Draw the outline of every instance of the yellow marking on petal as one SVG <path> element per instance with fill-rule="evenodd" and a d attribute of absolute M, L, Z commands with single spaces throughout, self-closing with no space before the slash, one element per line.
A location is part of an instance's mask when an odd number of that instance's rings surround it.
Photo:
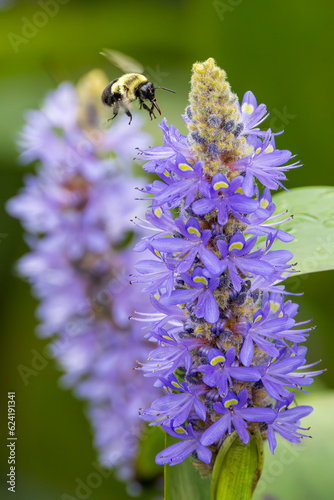
<path fill-rule="evenodd" d="M 241 250 L 243 247 L 243 243 L 241 242 L 236 242 L 234 243 L 229 246 L 229 250 L 231 251 L 235 249 Z"/>
<path fill-rule="evenodd" d="M 176 252 L 172 254 L 174 255 L 173 256 L 177 257 L 177 256 L 181 255 L 181 252 Z"/>
<path fill-rule="evenodd" d="M 276 313 L 280 308 L 280 304 L 277 302 L 275 302 L 271 300 L 270 303 L 270 308 L 271 312 Z"/>
<path fill-rule="evenodd" d="M 266 209 L 268 207 L 269 203 L 269 201 L 263 198 L 262 200 L 261 198 L 260 204 L 261 208 Z"/>
<path fill-rule="evenodd" d="M 262 315 L 259 315 L 259 317 L 258 315 L 254 321 L 256 323 L 262 319 Z"/>
<path fill-rule="evenodd" d="M 166 169 L 163 173 L 163 175 L 168 176 L 166 177 L 170 176 L 170 174 Z"/>
<path fill-rule="evenodd" d="M 148 357 L 147 360 L 149 361 L 151 358 L 152 357 Z"/>
<path fill-rule="evenodd" d="M 213 186 L 216 191 L 222 188 L 228 188 L 228 184 L 227 183 L 223 181 L 218 181 L 220 182 L 216 182 Z"/>
<path fill-rule="evenodd" d="M 153 420 L 155 421 L 151 421 L 153 422 L 150 424 L 148 425 L 153 425 L 153 423 L 158 423 L 164 420 L 165 417 L 163 416 L 160 417 Z M 157 414 L 160 415 L 160 414 L 161 413 Z"/>
<path fill-rule="evenodd" d="M 154 253 L 160 258 L 162 258 L 160 252 L 158 250 L 154 250 Z"/>
<path fill-rule="evenodd" d="M 161 208 L 159 207 L 155 209 L 154 210 L 154 214 L 159 218 L 161 217 L 162 213 L 163 213 Z"/>
<path fill-rule="evenodd" d="M 261 152 L 261 148 L 260 147 L 256 149 L 255 153 L 258 154 Z"/>
<path fill-rule="evenodd" d="M 238 404 L 238 401 L 236 399 L 232 399 L 225 401 L 224 405 L 226 407 L 224 408 L 228 408 L 232 405 L 234 405 Z"/>
<path fill-rule="evenodd" d="M 179 434 L 185 433 L 186 434 L 187 434 L 186 430 L 182 427 L 177 427 L 179 428 L 175 428 L 174 431 Z"/>
<path fill-rule="evenodd" d="M 199 238 L 201 235 L 199 231 L 197 231 L 199 230 L 193 227 L 189 227 L 187 230 L 189 234 L 196 234 Z"/>
<path fill-rule="evenodd" d="M 252 114 L 254 110 L 254 106 L 250 104 L 246 103 L 245 102 L 242 106 L 241 110 L 246 113 L 250 115 L 251 114 Z"/>
<path fill-rule="evenodd" d="M 217 356 L 213 358 L 210 362 L 211 365 L 214 366 L 218 363 L 225 362 L 225 357 L 221 355 L 222 356 Z"/>
<path fill-rule="evenodd" d="M 275 356 L 273 359 L 272 357 L 271 363 L 274 363 L 275 362 L 277 358 Z"/>
<path fill-rule="evenodd" d="M 203 276 L 197 276 L 192 280 L 196 283 L 200 283 L 200 282 L 206 285 L 208 284 L 208 280 Z"/>
<path fill-rule="evenodd" d="M 236 193 L 243 194 L 243 190 L 242 187 L 240 187 L 234 192 Z"/>
<path fill-rule="evenodd" d="M 160 296 L 160 294 L 161 293 L 157 292 L 156 293 L 154 296 L 155 299 L 158 300 L 159 300 Z"/>
<path fill-rule="evenodd" d="M 264 152 L 265 153 L 270 153 L 274 151 L 274 149 L 272 145 L 270 145 L 272 144 L 268 145 Z"/>
<path fill-rule="evenodd" d="M 172 338 L 171 337 L 167 335 L 163 335 L 163 338 L 167 340 L 172 340 Z"/>
<path fill-rule="evenodd" d="M 153 368 L 152 373 L 155 373 L 156 370 L 154 369 Z"/>
<path fill-rule="evenodd" d="M 179 169 L 182 171 L 193 171 L 194 169 L 190 165 L 183 163 L 182 163 L 178 165 Z"/>
<path fill-rule="evenodd" d="M 283 316 L 283 312 L 281 310 L 278 316 L 280 318 L 284 317 Z"/>
<path fill-rule="evenodd" d="M 176 388 L 180 388 L 180 384 L 174 381 L 172 381 L 171 384 Z"/>

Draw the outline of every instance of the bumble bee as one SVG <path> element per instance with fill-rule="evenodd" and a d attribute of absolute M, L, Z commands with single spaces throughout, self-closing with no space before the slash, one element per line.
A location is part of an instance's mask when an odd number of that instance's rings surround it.
<path fill-rule="evenodd" d="M 151 120 L 156 117 L 153 112 L 155 108 L 161 116 L 161 112 L 157 104 L 155 96 L 155 89 L 162 89 L 175 93 L 172 90 L 161 87 L 154 87 L 153 83 L 149 81 L 144 75 L 137 73 L 127 73 L 120 77 L 111 81 L 104 90 L 101 97 L 102 103 L 112 107 L 114 115 L 110 120 L 114 119 L 118 114 L 120 108 L 124 110 L 126 115 L 130 117 L 129 126 L 132 120 L 132 115 L 129 109 L 129 105 L 136 100 L 139 100 L 141 110 L 143 108 L 148 111 Z M 146 100 L 150 102 L 152 106 L 148 106 L 144 101 Z"/>

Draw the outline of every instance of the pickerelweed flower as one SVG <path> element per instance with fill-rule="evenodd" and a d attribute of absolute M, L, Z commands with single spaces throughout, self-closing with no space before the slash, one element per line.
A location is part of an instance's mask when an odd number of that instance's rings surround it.
<path fill-rule="evenodd" d="M 25 163 L 38 160 L 38 174 L 26 177 L 24 189 L 8 203 L 8 211 L 20 220 L 29 234 L 28 241 L 31 251 L 19 261 L 19 273 L 29 280 L 40 303 L 38 309 L 39 335 L 52 338 L 53 352 L 63 371 L 62 383 L 72 388 L 77 396 L 87 402 L 88 415 L 91 420 L 100 460 L 103 465 L 117 468 L 121 478 L 128 479 L 134 476 L 133 466 L 138 440 L 143 430 L 142 422 L 138 418 L 138 407 L 152 403 L 151 382 L 132 369 L 138 359 L 149 354 L 150 346 L 142 337 L 141 325 L 129 322 L 128 317 L 137 309 L 151 308 L 149 301 L 129 284 L 129 275 L 133 270 L 136 259 L 129 246 L 131 238 L 138 240 L 139 234 L 130 221 L 136 210 L 134 187 L 137 183 L 132 174 L 132 162 L 135 147 L 140 143 L 148 144 L 148 137 L 140 128 L 140 116 L 129 128 L 126 120 L 119 119 L 112 127 L 104 130 L 99 128 L 100 91 L 106 84 L 104 75 L 95 70 L 80 81 L 76 89 L 71 83 L 64 83 L 48 95 L 41 110 L 28 112 L 27 121 L 20 136 L 21 160 Z"/>
<path fill-rule="evenodd" d="M 151 323 L 147 338 L 158 343 L 146 361 L 138 366 L 146 377 L 156 377 L 155 386 L 164 389 L 165 395 L 155 400 L 150 407 L 141 411 L 142 417 L 182 440 L 159 453 L 156 459 L 157 464 L 176 464 L 192 454 L 203 473 L 211 470 L 219 448 L 229 433 L 236 431 L 243 443 L 247 443 L 251 432 L 259 430 L 263 439 L 268 438 L 272 453 L 276 445 L 275 432 L 294 443 L 301 440 L 299 419 L 309 414 L 313 409 L 309 406 L 291 408 L 294 391 L 310 385 L 321 370 L 308 372 L 305 359 L 306 349 L 302 345 L 312 328 L 294 319 L 299 307 L 285 298 L 287 294 L 281 282 L 294 272 L 291 251 L 271 249 L 275 238 L 287 243 L 294 238 L 276 226 L 290 219 L 284 213 L 276 214 L 270 191 L 283 187 L 288 169 L 299 167 L 299 163 L 287 163 L 293 158 L 289 151 L 277 149 L 272 130 L 262 131 L 258 127 L 268 115 L 265 104 L 258 105 L 252 92 L 246 93 L 240 106 L 236 95 L 232 93 L 224 72 L 217 67 L 211 58 L 202 64 L 194 64 L 189 103 L 184 118 L 189 131 L 187 138 L 163 120 L 164 145 L 140 151 L 139 159 L 146 161 L 144 170 L 156 173 L 160 178 L 141 190 L 149 196 L 151 206 L 146 215 L 146 222 L 137 220 L 137 224 L 145 227 L 152 232 L 134 247 L 136 251 L 150 250 L 152 258 L 138 262 L 136 279 L 144 284 L 157 311 L 154 315 L 140 315 L 137 319 Z"/>

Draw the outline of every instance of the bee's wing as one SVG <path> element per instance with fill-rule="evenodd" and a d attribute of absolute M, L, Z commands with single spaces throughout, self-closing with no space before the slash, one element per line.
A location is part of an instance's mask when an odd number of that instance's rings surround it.
<path fill-rule="evenodd" d="M 104 49 L 101 53 L 106 59 L 126 73 L 143 73 L 144 69 L 142 64 L 131 57 L 121 52 L 110 49 Z"/>

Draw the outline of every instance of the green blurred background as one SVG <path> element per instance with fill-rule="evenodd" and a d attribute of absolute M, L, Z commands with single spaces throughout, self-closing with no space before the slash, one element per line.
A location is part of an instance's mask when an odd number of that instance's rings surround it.
<path fill-rule="evenodd" d="M 9 8 L 0 12 L 0 47 L 1 75 L 0 79 L 1 205 L 17 192 L 22 183 L 23 169 L 17 163 L 15 135 L 23 125 L 25 110 L 39 107 L 46 92 L 65 80 L 77 81 L 84 73 L 96 67 L 103 68 L 111 79 L 120 76 L 121 71 L 109 64 L 99 53 L 105 47 L 121 51 L 139 60 L 154 83 L 175 89 L 176 95 L 160 92 L 158 102 L 164 116 L 186 133 L 181 116 L 186 105 L 192 63 L 212 56 L 226 71 L 233 90 L 241 97 L 246 90 L 253 90 L 259 102 L 265 102 L 272 113 L 266 123 L 275 131 L 285 128 L 285 135 L 277 139 L 278 147 L 296 152 L 304 167 L 290 172 L 288 187 L 333 184 L 332 154 L 329 146 L 332 139 L 332 94 L 334 71 L 332 61 L 333 3 L 329 1 L 299 0 L 255 0 L 149 0 L 117 2 L 54 1 L 59 8 L 55 15 L 49 15 L 45 24 L 36 28 L 26 27 L 40 23 L 43 0 L 39 3 L 18 1 Z M 1 364 L 2 388 L 0 405 L 2 424 L 6 424 L 6 391 L 16 391 L 17 417 L 17 500 L 61 499 L 64 492 L 75 497 L 76 477 L 85 480 L 94 469 L 91 463 L 97 458 L 91 444 L 92 437 L 80 403 L 58 385 L 59 374 L 52 361 L 47 361 L 38 374 L 30 377 L 26 387 L 18 372 L 18 365 L 32 366 L 33 348 L 42 355 L 45 343 L 34 336 L 36 303 L 31 296 L 29 287 L 14 275 L 14 263 L 26 251 L 19 223 L 8 216 L 2 207 L 0 211 L 1 335 Z M 316 384 L 311 402 L 317 405 L 317 390 L 323 399 L 334 385 L 333 365 L 334 339 L 332 332 L 333 272 L 301 276 L 290 283 L 290 290 L 306 292 L 299 300 L 302 320 L 311 317 L 318 327 L 308 342 L 310 362 L 322 359 L 328 370 Z M 104 480 L 89 498 L 96 500 L 128 498 L 125 487 L 111 477 Z M 301 496 L 290 489 L 281 497 L 277 488 L 275 498 L 294 499 L 332 498 L 331 493 L 318 495 L 310 488 L 311 493 Z M 7 472 L 5 438 L 2 432 L 1 449 L 1 481 Z M 157 122 L 147 121 L 146 128 L 154 137 L 155 143 L 161 141 Z M 304 469 L 305 477 L 316 480 L 311 457 Z M 141 498 L 155 498 L 157 492 L 148 485 Z M 279 484 L 289 483 L 289 466 L 279 478 Z M 2 498 L 10 498 L 4 481 L 1 487 Z M 322 446 L 330 446 L 324 437 Z M 322 467 L 328 467 L 328 455 Z M 306 447 L 302 454 L 311 453 Z"/>

